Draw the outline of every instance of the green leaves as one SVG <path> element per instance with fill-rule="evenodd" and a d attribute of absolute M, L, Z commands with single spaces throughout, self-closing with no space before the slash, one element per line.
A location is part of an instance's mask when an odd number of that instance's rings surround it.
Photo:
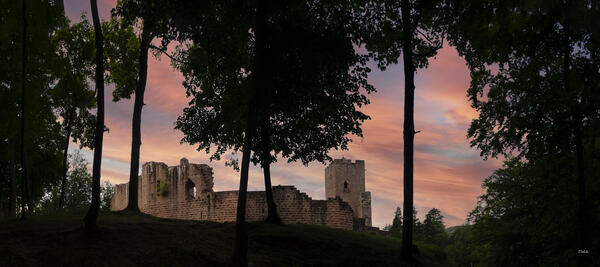
<path fill-rule="evenodd" d="M 589 27 L 594 23 L 589 16 L 599 12 L 581 1 L 570 1 L 570 8 L 560 1 L 530 1 L 521 3 L 501 1 L 464 1 L 453 5 L 455 21 L 452 27 L 451 42 L 465 58 L 471 70 L 472 79 L 468 94 L 473 106 L 480 114 L 479 118 L 473 121 L 468 133 L 472 146 L 479 148 L 484 157 L 501 155 L 532 159 L 537 155 L 555 152 L 569 152 L 574 146 L 573 129 L 582 127 L 588 131 L 592 120 L 598 120 L 599 102 L 589 101 L 599 97 L 596 89 L 599 82 L 597 52 L 599 47 L 588 41 L 593 35 Z M 565 54 L 569 57 L 571 62 L 569 69 L 565 70 Z M 567 22 L 570 26 L 568 33 L 564 26 Z M 565 47 L 567 38 L 569 45 Z"/>
<path fill-rule="evenodd" d="M 110 20 L 102 23 L 102 28 L 105 41 L 104 46 L 105 60 L 105 64 L 107 72 L 106 81 L 115 84 L 115 89 L 113 92 L 113 101 L 116 102 L 124 98 L 128 100 L 135 91 L 139 73 L 139 57 L 140 41 L 134 32 L 133 28 L 125 23 L 125 19 L 120 19 L 113 16 Z"/>
<path fill-rule="evenodd" d="M 443 44 L 449 21 L 447 1 L 409 1 L 410 17 L 403 20 L 402 15 L 401 1 L 358 1 L 355 7 L 356 18 L 355 22 L 358 29 L 356 37 L 365 47 L 376 61 L 380 69 L 384 70 L 389 64 L 397 64 L 404 46 L 403 39 L 405 35 L 409 35 L 411 40 L 409 51 L 412 51 L 415 69 L 428 67 L 429 62 L 428 58 L 435 56 Z M 410 32 L 404 32 L 404 23 L 410 19 L 411 26 Z"/>
<path fill-rule="evenodd" d="M 370 118 L 358 109 L 369 102 L 363 92 L 369 93 L 375 90 L 366 80 L 370 69 L 366 67 L 367 57 L 355 51 L 348 3 L 343 1 L 307 2 L 297 1 L 283 4 L 275 2 L 270 3 L 267 14 L 265 63 L 266 83 L 265 93 L 258 96 L 258 128 L 252 146 L 252 151 L 262 151 L 262 131 L 268 131 L 273 154 L 270 158 L 264 158 L 263 153 L 255 153 L 253 159 L 254 164 L 275 160 L 275 156 L 279 154 L 290 161 L 300 160 L 304 163 L 330 160 L 327 152 L 332 148 L 346 149 L 351 139 L 348 134 L 362 136 L 361 122 Z M 254 13 L 249 9 L 242 9 L 230 3 L 222 2 L 189 19 L 189 24 L 180 35 L 189 36 L 192 42 L 178 46 L 178 63 L 174 63 L 185 76 L 184 85 L 192 99 L 176 123 L 176 129 L 182 130 L 185 136 L 181 141 L 199 145 L 197 150 L 214 151 L 210 159 L 217 159 L 229 149 L 236 151 L 241 148 L 246 124 L 248 105 L 252 94 L 251 81 L 254 75 L 252 71 L 254 63 Z"/>
<path fill-rule="evenodd" d="M 93 34 L 91 26 L 84 16 L 82 16 L 82 21 L 71 25 L 67 24 L 56 32 L 51 41 L 55 50 L 55 59 L 51 69 L 56 84 L 50 92 L 54 108 L 62 119 L 62 131 L 66 132 L 69 126 L 72 130 L 72 136 L 75 142 L 79 141 L 81 146 L 89 147 L 93 147 L 93 124 L 95 121 L 95 115 L 90 114 L 90 109 L 95 108 L 95 93 L 89 84 L 89 79 L 93 76 L 95 63 L 94 60 L 95 51 Z"/>

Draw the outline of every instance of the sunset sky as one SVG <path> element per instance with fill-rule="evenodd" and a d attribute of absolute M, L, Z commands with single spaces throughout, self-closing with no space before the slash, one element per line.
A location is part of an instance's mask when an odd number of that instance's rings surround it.
<path fill-rule="evenodd" d="M 447 46 L 440 51 L 436 59 L 431 59 L 429 68 L 416 72 L 415 113 L 415 128 L 420 132 L 415 136 L 414 201 L 420 219 L 430 209 L 435 207 L 442 211 L 446 226 L 464 224 L 467 215 L 476 205 L 477 196 L 482 193 L 481 181 L 501 165 L 500 161 L 492 159 L 485 161 L 479 157 L 479 152 L 470 146 L 465 134 L 470 122 L 477 114 L 469 105 L 466 94 L 470 79 L 464 60 L 459 57 L 455 49 Z M 381 227 L 392 222 L 393 214 L 397 206 L 402 206 L 403 196 L 403 144 L 402 139 L 404 80 L 403 68 L 401 64 L 389 67 L 385 72 L 381 72 L 372 64 L 372 72 L 369 79 L 378 91 L 368 96 L 372 103 L 362 110 L 373 118 L 363 124 L 364 139 L 355 137 L 348 151 L 330 151 L 333 158 L 363 159 L 366 163 L 366 187 L 372 196 L 373 225 Z M 159 61 L 150 55 L 144 108 L 142 115 L 142 142 L 140 163 L 151 161 L 163 162 L 170 166 L 177 165 L 182 157 L 186 157 L 192 163 L 206 163 L 213 167 L 215 191 L 236 190 L 239 186 L 239 173 L 224 165 L 223 161 L 209 162 L 208 155 L 187 144 L 180 144 L 182 133 L 173 129 L 173 124 L 187 104 L 182 74 L 172 69 L 166 55 Z M 128 181 L 131 144 L 131 121 L 133 110 L 133 101 L 112 102 L 113 85 L 106 84 L 106 113 L 105 122 L 110 131 L 105 133 L 103 150 L 102 179 L 118 184 Z M 312 162 L 307 168 L 300 163 L 289 164 L 280 159 L 272 168 L 272 185 L 295 185 L 299 190 L 307 193 L 314 199 L 324 199 L 324 165 Z M 74 21 L 78 21 L 83 11 L 91 18 L 89 1 L 65 0 L 67 15 Z M 253 166 L 250 170 L 249 190 L 264 190 L 262 170 Z M 101 19 L 108 19 L 111 10 L 116 4 L 116 0 L 98 0 L 98 6 Z M 84 155 L 91 161 L 92 153 L 84 150 Z M 72 144 L 71 150 L 79 148 L 77 144 Z"/>

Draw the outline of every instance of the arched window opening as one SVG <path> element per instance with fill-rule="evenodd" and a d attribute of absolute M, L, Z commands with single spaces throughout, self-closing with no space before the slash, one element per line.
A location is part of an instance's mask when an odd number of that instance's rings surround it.
<path fill-rule="evenodd" d="M 185 185 L 186 199 L 189 199 L 196 198 L 197 195 L 195 185 L 192 181 L 188 179 Z"/>
<path fill-rule="evenodd" d="M 343 191 L 345 192 L 349 192 L 348 182 L 346 181 L 344 181 L 344 187 Z"/>

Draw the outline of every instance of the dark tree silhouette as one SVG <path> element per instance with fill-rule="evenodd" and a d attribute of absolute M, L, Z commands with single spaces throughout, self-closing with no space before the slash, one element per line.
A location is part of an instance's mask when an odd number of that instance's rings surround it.
<path fill-rule="evenodd" d="M 114 14 L 122 17 L 126 26 L 130 26 L 140 20 L 142 25 L 139 40 L 138 59 L 129 61 L 138 65 L 135 68 L 125 69 L 121 66 L 122 71 L 130 73 L 131 75 L 115 79 L 116 83 L 126 85 L 131 81 L 122 80 L 128 78 L 137 77 L 135 88 L 132 92 L 131 87 L 123 86 L 113 92 L 113 100 L 117 101 L 123 98 L 129 98 L 131 94 L 135 94 L 134 107 L 132 119 L 132 141 L 130 167 L 129 189 L 127 210 L 139 211 L 138 202 L 138 189 L 140 150 L 141 142 L 141 121 L 142 109 L 144 105 L 144 96 L 146 88 L 148 65 L 148 53 L 150 48 L 154 48 L 159 51 L 166 53 L 166 47 L 172 39 L 177 38 L 177 33 L 167 30 L 173 27 L 174 16 L 177 16 L 177 12 L 172 12 L 177 5 L 176 1 L 144 1 L 128 0 L 119 2 Z M 161 47 L 155 47 L 151 44 L 154 37 L 162 37 L 162 43 Z M 124 50 L 126 46 L 119 49 Z"/>
<path fill-rule="evenodd" d="M 22 53 L 21 57 L 22 61 L 21 66 L 21 129 L 21 142 L 20 146 L 21 156 L 21 174 L 22 180 L 21 190 L 22 194 L 21 207 L 21 219 L 26 219 L 26 213 L 31 213 L 33 208 L 33 202 L 31 196 L 31 190 L 28 170 L 26 148 L 25 142 L 26 142 L 25 124 L 27 119 L 27 96 L 26 92 L 27 68 L 27 16 L 28 18 L 26 1 L 22 1 L 22 21 L 23 25 L 22 32 Z M 25 207 L 27 204 L 27 210 Z"/>
<path fill-rule="evenodd" d="M 264 167 L 266 191 L 270 193 L 270 165 L 278 154 L 290 161 L 301 160 L 305 165 L 312 161 L 324 162 L 330 159 L 327 153 L 331 148 L 347 149 L 347 145 L 351 140 L 346 134 L 363 135 L 359 125 L 368 117 L 357 109 L 369 102 L 360 90 L 362 86 L 367 93 L 375 89 L 365 81 L 369 69 L 365 66 L 368 56 L 359 54 L 354 50 L 350 15 L 348 2 L 330 2 L 313 10 L 300 1 L 285 4 L 269 2 L 266 14 L 266 22 L 261 22 L 259 16 L 238 7 L 218 7 L 223 13 L 211 14 L 219 19 L 203 16 L 202 27 L 211 31 L 190 33 L 195 44 L 178 50 L 177 65 L 186 78 L 184 85 L 193 98 L 176 124 L 176 128 L 184 132 L 183 142 L 198 144 L 198 150 L 217 149 L 210 159 L 217 159 L 229 149 L 236 151 L 242 150 L 242 175 L 238 211 L 245 212 L 245 190 L 247 186 L 247 171 L 244 160 L 246 156 L 251 161 Z M 237 253 L 244 253 L 247 245 L 247 238 L 242 236 Z M 276 208 L 273 201 L 269 207 L 271 215 L 276 213 Z M 224 20 L 232 18 L 239 19 L 233 23 Z M 248 40 L 248 32 L 253 33 L 252 38 Z M 244 234 L 245 230 L 241 229 L 239 233 Z M 239 218 L 243 222 L 245 215 Z M 213 20 L 220 22 L 213 25 Z"/>
<path fill-rule="evenodd" d="M 363 17 L 359 26 L 362 30 L 361 37 L 365 43 L 368 50 L 373 52 L 380 68 L 384 69 L 389 64 L 397 63 L 399 56 L 402 55 L 405 81 L 403 140 L 404 144 L 404 166 L 403 170 L 404 180 L 404 201 L 403 205 L 404 211 L 402 235 L 402 256 L 405 260 L 412 261 L 413 239 L 413 194 L 414 138 L 416 133 L 414 125 L 414 97 L 415 93 L 414 76 L 417 69 L 427 67 L 429 58 L 435 56 L 438 50 L 442 47 L 445 33 L 445 17 L 443 13 L 445 6 L 445 1 L 424 1 L 402 0 L 400 1 L 368 1 L 361 13 Z"/>
<path fill-rule="evenodd" d="M 85 227 L 86 231 L 91 232 L 95 231 L 97 227 L 97 219 L 100 206 L 100 181 L 101 171 L 102 151 L 104 127 L 104 66 L 103 43 L 103 36 L 97 8 L 97 0 L 90 0 L 94 30 L 96 50 L 96 70 L 95 74 L 97 107 L 97 117 L 95 133 L 94 154 L 92 172 L 92 201 L 89 209 L 84 219 Z"/>
<path fill-rule="evenodd" d="M 475 109 L 479 111 L 479 117 L 472 122 L 468 133 L 472 146 L 476 146 L 484 157 L 501 155 L 534 162 L 552 154 L 566 156 L 574 154 L 573 173 L 576 173 L 578 189 L 577 201 L 572 207 L 578 211 L 575 227 L 578 239 L 574 254 L 579 250 L 585 251 L 591 244 L 589 237 L 591 208 L 587 200 L 587 186 L 585 156 L 589 151 L 584 144 L 590 142 L 597 134 L 594 124 L 600 119 L 598 85 L 600 78 L 598 71 L 600 50 L 596 22 L 592 18 L 598 15 L 598 5 L 582 1 L 564 1 L 509 3 L 466 1 L 455 6 L 452 42 L 465 57 L 471 70 L 472 81 L 468 94 Z M 590 255 L 578 252 L 577 266 L 586 265 Z M 504 26 L 507 16 L 514 22 Z"/>
<path fill-rule="evenodd" d="M 152 38 L 150 37 L 149 30 L 146 23 L 143 25 L 141 37 L 138 63 L 139 61 L 139 72 L 137 85 L 135 91 L 135 95 L 134 108 L 132 122 L 132 142 L 130 166 L 129 192 L 127 210 L 139 211 L 138 202 L 138 183 L 139 163 L 141 140 L 141 114 L 144 103 L 143 102 L 146 87 L 148 58 L 148 50 Z"/>
<path fill-rule="evenodd" d="M 55 80 L 54 72 L 54 47 L 50 41 L 56 30 L 62 26 L 63 18 L 59 13 L 55 2 L 29 0 L 25 4 L 21 1 L 3 1 L 0 17 L 0 53 L 3 63 L 0 69 L 0 114 L 4 114 L 0 120 L 0 159 L 1 171 L 8 179 L 1 185 L 3 192 L 8 192 L 8 213 L 14 216 L 17 211 L 17 200 L 26 213 L 35 211 L 36 203 L 42 196 L 43 189 L 47 184 L 56 182 L 60 165 L 60 156 L 57 149 L 63 139 L 57 131 L 58 124 L 51 96 Z M 26 164 L 23 169 L 23 158 Z"/>
<path fill-rule="evenodd" d="M 68 168 L 67 157 L 70 140 L 80 141 L 82 147 L 93 148 L 92 139 L 92 129 L 94 128 L 95 118 L 90 112 L 91 108 L 95 107 L 94 92 L 90 87 L 87 80 L 92 76 L 94 62 L 93 53 L 95 49 L 90 35 L 91 27 L 87 19 L 70 26 L 65 25 L 54 34 L 51 43 L 55 50 L 56 59 L 52 67 L 52 74 L 56 77 L 57 81 L 51 92 L 52 101 L 58 114 L 62 117 L 63 121 L 61 129 L 64 134 L 64 141 L 62 151 L 61 187 L 58 208 L 62 209 L 64 201 L 64 193 Z M 69 24 L 67 19 L 64 24 Z"/>
<path fill-rule="evenodd" d="M 242 160 L 236 217 L 236 234 L 233 258 L 233 264 L 236 266 L 247 266 L 248 234 L 245 220 L 246 208 L 248 176 L 251 148 L 256 129 L 257 97 L 262 94 L 266 83 L 265 62 L 266 46 L 265 33 L 267 14 L 267 0 L 258 0 L 256 5 L 255 28 L 254 26 L 255 38 L 255 56 L 254 60 L 251 98 L 248 107 L 248 117 L 245 131 L 244 132 L 244 139 Z"/>

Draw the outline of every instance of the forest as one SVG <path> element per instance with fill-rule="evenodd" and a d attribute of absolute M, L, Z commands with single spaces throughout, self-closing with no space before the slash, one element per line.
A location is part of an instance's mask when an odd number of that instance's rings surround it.
<path fill-rule="evenodd" d="M 182 142 L 239 171 L 239 192 L 236 223 L 225 226 L 199 224 L 218 240 L 226 240 L 226 257 L 204 254 L 203 265 L 296 265 L 268 259 L 274 255 L 256 249 L 262 244 L 282 255 L 297 257 L 257 237 L 272 230 L 278 238 L 305 238 L 289 229 L 318 233 L 350 243 L 333 246 L 364 254 L 364 260 L 302 262 L 299 255 L 297 265 L 361 265 L 368 264 L 404 266 L 600 266 L 600 119 L 600 0 L 535 0 L 513 1 L 491 0 L 249 0 L 195 1 L 173 0 L 117 0 L 106 21 L 100 18 L 97 0 L 88 1 L 92 11 L 74 22 L 66 14 L 64 0 L 0 0 L 0 227 L 0 257 L 0 265 L 47 265 L 16 253 L 10 242 L 36 232 L 36 223 L 51 224 L 58 216 L 82 222 L 74 225 L 88 241 L 111 245 L 106 233 L 129 220 L 166 229 L 171 222 L 149 219 L 140 214 L 137 192 L 140 169 L 141 126 L 148 75 L 148 58 L 166 56 L 173 70 L 182 76 L 188 102 L 172 126 L 183 134 Z M 394 188 L 403 206 L 389 211 L 395 218 L 384 228 L 390 236 L 378 238 L 281 224 L 272 193 L 271 165 L 278 161 L 328 163 L 332 149 L 347 150 L 353 139 L 362 138 L 364 123 L 372 118 L 363 110 L 378 89 L 369 81 L 373 63 L 380 71 L 401 63 L 404 83 L 397 93 L 402 95 L 404 105 L 397 107 L 403 123 L 402 132 L 393 133 L 403 144 L 403 157 L 397 160 L 397 168 L 402 170 L 402 188 Z M 504 163 L 480 184 L 483 190 L 463 226 L 445 227 L 441 210 L 433 208 L 419 221 L 414 205 L 414 166 L 419 166 L 414 154 L 420 131 L 415 128 L 416 77 L 433 63 L 441 48 L 454 47 L 469 69 L 471 83 L 463 90 L 476 114 L 464 136 L 483 159 L 494 158 Z M 110 130 L 105 119 L 105 87 L 113 85 L 112 102 L 132 99 L 131 138 L 129 168 L 129 201 L 125 213 L 108 212 L 114 188 L 108 180 L 101 184 L 103 136 Z M 269 216 L 264 224 L 246 223 L 246 195 L 251 164 L 262 168 Z M 94 152 L 90 163 L 74 146 Z M 361 237 L 379 248 L 360 248 Z M 81 265 L 66 258 L 54 265 Z M 154 257 L 172 257 L 164 249 Z M 198 259 L 182 257 L 175 265 Z M 119 263 L 106 261 L 95 265 L 113 265 Z M 232 152 L 241 159 L 225 157 Z"/>

